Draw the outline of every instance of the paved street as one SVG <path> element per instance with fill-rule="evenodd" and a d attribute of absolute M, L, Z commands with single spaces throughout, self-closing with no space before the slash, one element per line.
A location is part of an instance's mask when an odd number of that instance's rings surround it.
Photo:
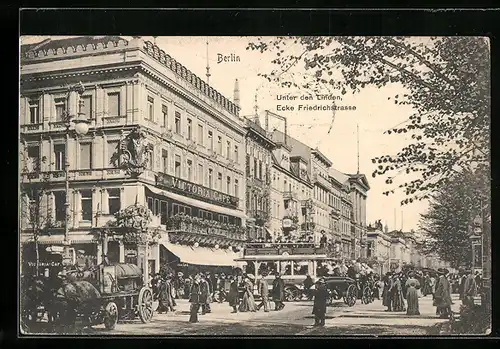
<path fill-rule="evenodd" d="M 212 304 L 212 313 L 199 316 L 200 322 L 195 324 L 190 324 L 188 310 L 190 305 L 184 300 L 178 301 L 177 311 L 173 314 L 155 314 L 151 323 L 143 324 L 138 321 L 119 323 L 114 331 L 106 331 L 103 326 L 97 326 L 85 332 L 90 335 L 169 335 L 173 336 L 212 335 L 280 335 L 284 336 L 297 335 L 309 336 L 326 335 L 397 335 L 413 336 L 435 334 L 435 325 L 446 320 L 436 318 L 431 296 L 420 299 L 420 316 L 411 317 L 403 313 L 385 312 L 380 300 L 368 305 L 362 305 L 359 300 L 354 307 L 350 308 L 340 302 L 328 308 L 326 324 L 324 328 L 313 327 L 312 302 L 308 301 L 286 303 L 285 309 L 279 312 L 272 311 L 267 314 L 262 311 L 255 313 L 243 313 L 231 314 L 231 308 L 226 304 Z M 460 304 L 458 296 L 454 295 L 453 311 L 458 311 Z"/>

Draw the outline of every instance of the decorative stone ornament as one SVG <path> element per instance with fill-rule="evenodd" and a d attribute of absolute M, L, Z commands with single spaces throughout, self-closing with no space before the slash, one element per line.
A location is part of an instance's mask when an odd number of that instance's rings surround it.
<path fill-rule="evenodd" d="M 135 128 L 132 132 L 127 135 L 122 137 L 120 144 L 121 150 L 120 158 L 122 167 L 129 175 L 136 177 L 143 173 L 148 163 L 147 154 L 151 151 L 147 145 L 146 137 L 144 132 L 138 128 Z"/>

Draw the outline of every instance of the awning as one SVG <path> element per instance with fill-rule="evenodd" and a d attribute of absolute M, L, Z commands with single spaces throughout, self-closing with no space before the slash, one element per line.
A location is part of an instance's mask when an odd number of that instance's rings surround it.
<path fill-rule="evenodd" d="M 160 195 L 182 202 L 186 204 L 213 212 L 241 218 L 248 218 L 243 212 L 235 209 L 232 209 L 219 206 L 201 201 L 167 191 L 149 185 L 145 185 L 149 190 L 158 195 Z"/>
<path fill-rule="evenodd" d="M 204 247 L 193 247 L 168 243 L 162 244 L 172 253 L 177 256 L 182 263 L 197 265 L 214 266 L 240 266 L 235 260 L 240 256 L 238 254 L 229 250 L 217 249 L 212 249 Z"/>

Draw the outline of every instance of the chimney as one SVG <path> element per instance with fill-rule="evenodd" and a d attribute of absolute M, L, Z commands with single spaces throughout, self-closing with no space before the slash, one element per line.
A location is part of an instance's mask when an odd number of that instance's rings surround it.
<path fill-rule="evenodd" d="M 238 79 L 235 79 L 234 90 L 234 104 L 240 108 L 241 108 L 240 103 L 240 97 L 239 84 Z"/>

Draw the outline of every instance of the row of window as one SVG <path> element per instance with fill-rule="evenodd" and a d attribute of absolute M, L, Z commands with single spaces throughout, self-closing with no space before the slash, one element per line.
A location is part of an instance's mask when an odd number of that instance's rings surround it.
<path fill-rule="evenodd" d="M 93 205 L 92 190 L 80 190 L 80 196 L 81 220 L 85 222 L 91 222 L 93 218 Z M 66 195 L 64 191 L 54 191 L 54 218 L 56 222 L 60 222 L 65 221 L 65 211 Z M 119 211 L 121 206 L 120 189 L 107 189 L 108 197 L 108 212 L 100 212 L 103 214 L 114 214 Z M 29 202 L 29 208 L 37 208 L 34 196 L 28 192 Z"/>
<path fill-rule="evenodd" d="M 188 140 L 196 141 L 199 145 L 204 146 L 206 142 L 209 149 L 238 163 L 239 161 L 239 147 L 235 144 L 232 148 L 231 140 L 227 139 L 224 144 L 222 135 L 217 135 L 217 144 L 215 144 L 214 130 L 207 128 L 205 135 L 204 125 L 198 120 L 196 135 L 196 140 L 194 134 L 194 126 L 193 119 L 188 117 L 185 120 L 185 133 L 183 133 L 184 121 L 180 112 L 175 110 L 174 117 L 174 127 L 173 131 L 177 134 L 183 136 Z M 155 106 L 155 99 L 149 95 L 148 99 L 147 120 L 151 121 L 156 123 Z M 162 104 L 161 113 L 161 126 L 168 127 L 169 123 L 168 117 L 169 117 L 167 105 Z"/>
<path fill-rule="evenodd" d="M 216 220 L 222 223 L 230 223 L 235 224 L 234 217 L 230 217 L 226 215 L 214 213 L 212 212 L 184 205 L 177 203 L 172 203 L 167 201 L 151 197 L 147 197 L 147 203 L 148 207 L 154 215 L 159 216 L 161 224 L 167 224 L 168 218 L 179 214 L 183 214 L 189 216 L 193 216 L 193 213 L 197 213 L 197 217 L 207 220 Z"/>
<path fill-rule="evenodd" d="M 41 98 L 32 98 L 28 100 L 29 116 L 29 124 L 39 124 L 42 122 L 41 105 Z M 106 94 L 107 108 L 108 116 L 113 117 L 120 116 L 120 92 L 110 92 Z M 64 115 L 67 111 L 67 97 L 57 97 L 53 99 L 54 103 L 53 113 L 55 117 L 53 119 L 56 121 L 62 121 Z M 80 99 L 82 102 L 82 107 L 83 117 L 89 119 L 93 118 L 93 95 L 83 95 Z"/>
<path fill-rule="evenodd" d="M 280 173 L 276 171 L 272 175 L 272 187 L 280 191 L 284 192 L 288 191 L 289 192 L 293 192 L 298 193 L 300 189 L 303 197 L 310 197 L 310 189 L 304 185 L 299 184 L 295 181 L 290 180 L 285 177 L 281 183 L 280 177 Z M 283 185 L 280 184 L 283 183 Z"/>

